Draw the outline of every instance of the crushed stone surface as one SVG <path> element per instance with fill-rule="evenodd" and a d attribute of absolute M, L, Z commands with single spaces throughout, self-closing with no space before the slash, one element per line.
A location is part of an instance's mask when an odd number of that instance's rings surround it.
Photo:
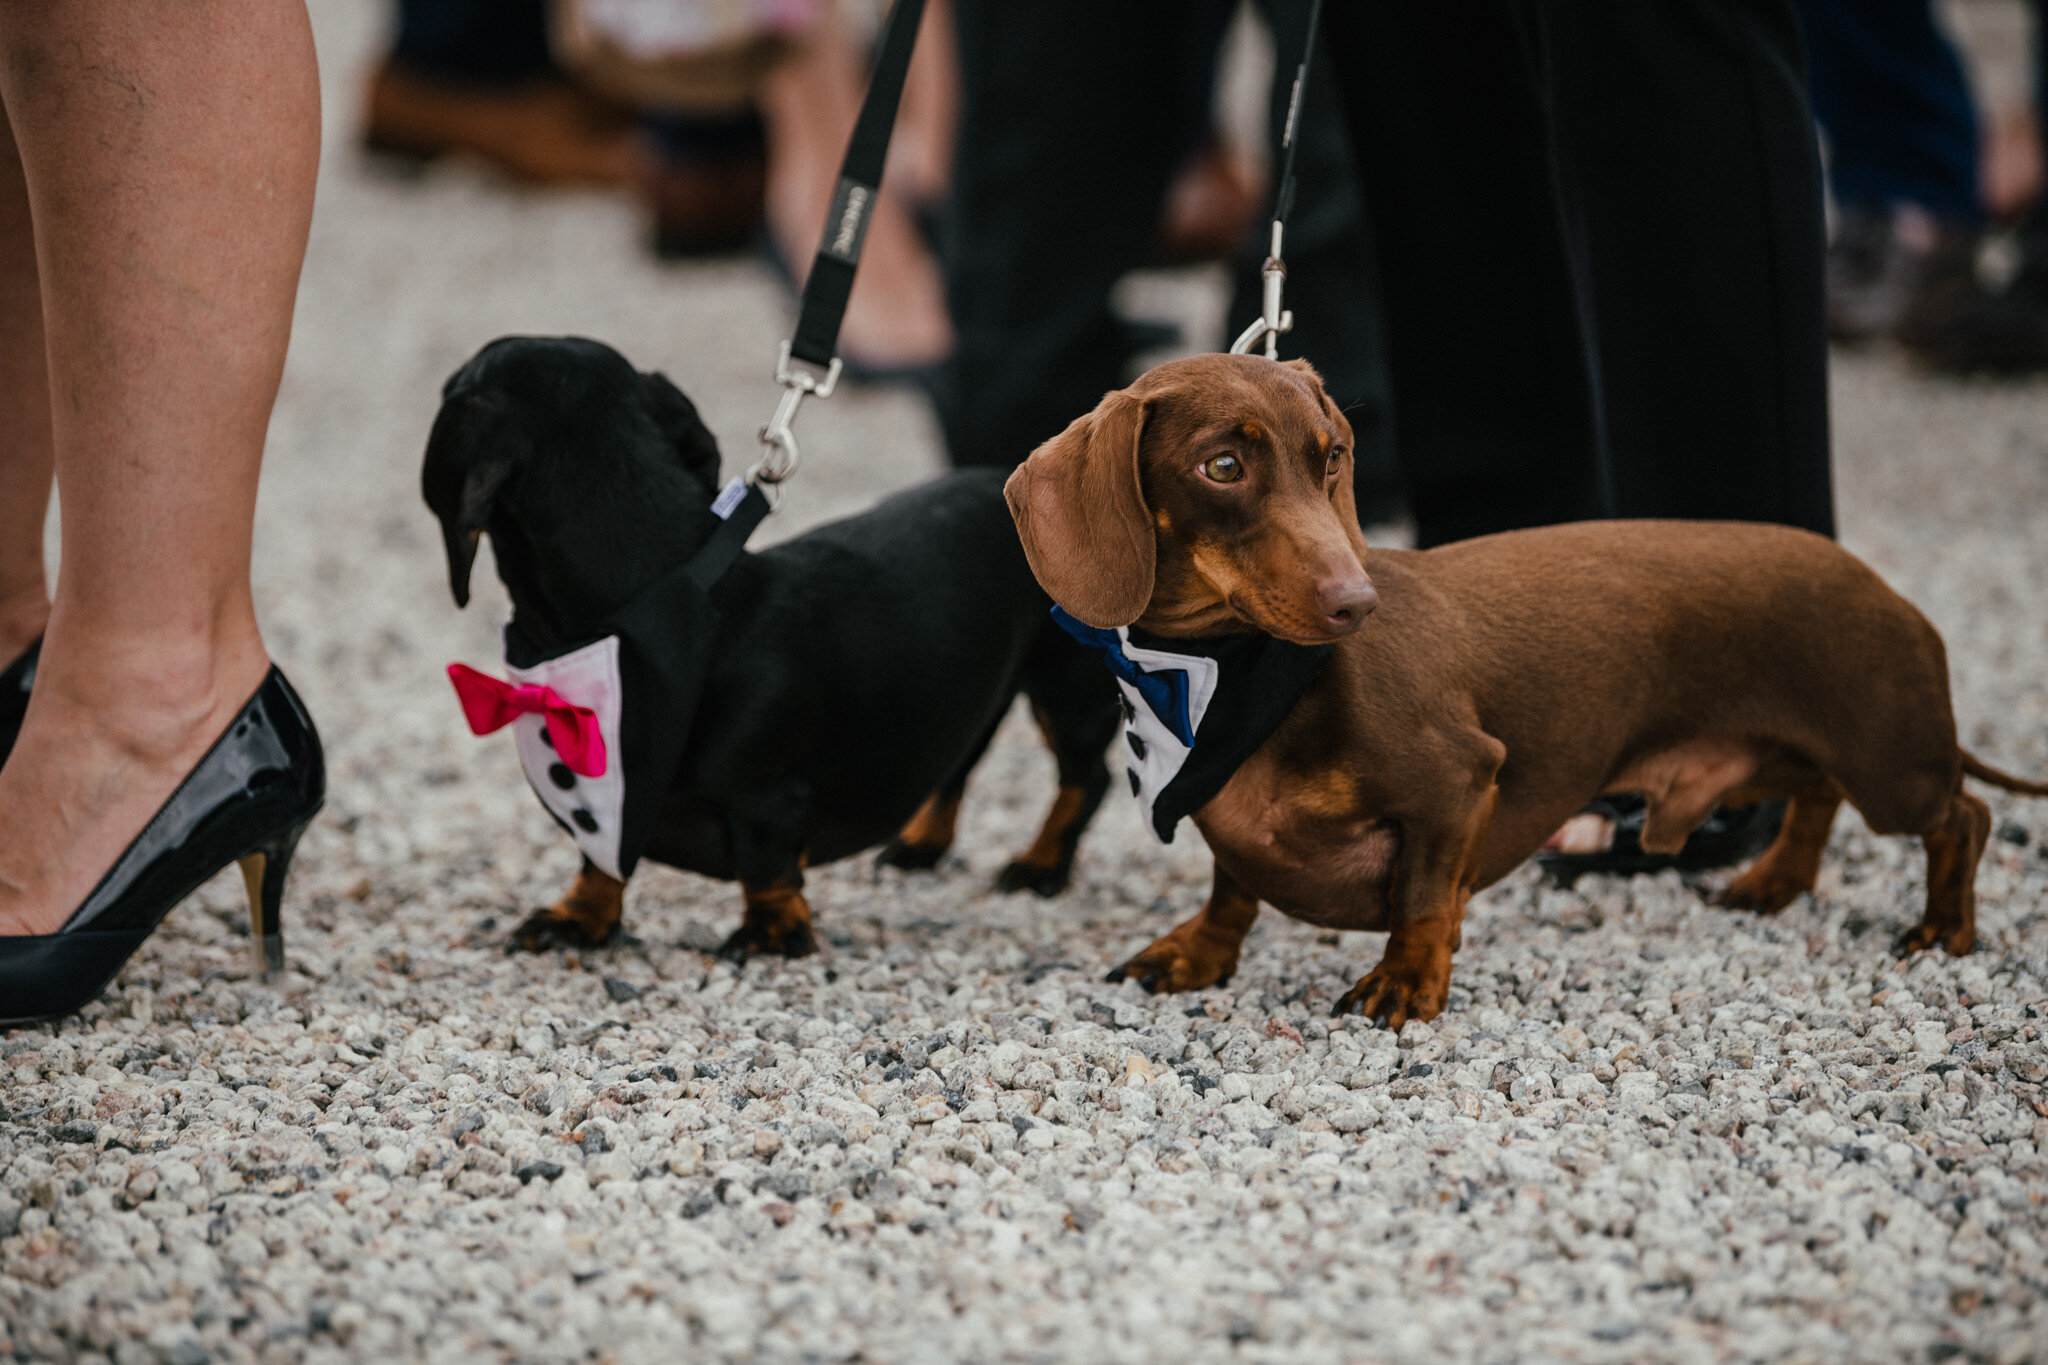
<path fill-rule="evenodd" d="M 505 604 L 484 561 L 470 610 L 454 610 L 416 471 L 442 378 L 503 331 L 595 334 L 679 380 L 741 464 L 774 396 L 768 373 L 791 306 L 766 269 L 742 260 L 663 270 L 639 253 L 631 205 L 597 196 L 523 196 L 457 167 L 411 182 L 365 166 L 349 148 L 357 81 L 376 40 L 374 6 L 315 5 L 328 87 L 328 162 L 260 512 L 258 586 L 267 635 L 327 737 L 332 797 L 303 847 L 286 908 L 288 974 L 267 987 L 252 977 L 240 888 L 231 870 L 176 912 L 101 1001 L 63 1024 L 0 1033 L 0 1356 L 53 1361 L 636 1360 L 1453 1361 L 2033 1361 L 2047 1357 L 2048 803 L 1991 795 L 1998 830 L 1979 873 L 1981 945 L 1973 956 L 1895 961 L 1890 940 L 1919 915 L 1921 852 L 1842 818 L 1817 893 L 1769 920 L 1714 909 L 1676 876 L 1548 888 L 1528 868 L 1474 901 L 1446 1015 L 1393 1036 L 1327 1009 L 1378 958 L 1380 936 L 1327 934 L 1267 913 L 1230 988 L 1155 999 L 1102 974 L 1201 904 L 1208 865 L 1197 836 L 1153 844 L 1128 801 L 1112 802 L 1085 843 L 1074 889 L 1054 900 L 991 894 L 991 877 L 1029 839 L 1054 783 L 1027 719 L 1014 716 L 971 786 L 957 855 L 932 875 L 876 871 L 859 858 L 814 874 L 822 953 L 735 969 L 707 953 L 738 920 L 736 888 L 657 868 L 634 879 L 621 943 L 593 953 L 507 955 L 507 930 L 569 884 L 577 858 L 524 787 L 509 739 L 470 737 L 440 671 L 451 658 L 490 666 Z M 1963 736 L 1985 758 L 2025 773 L 2048 766 L 2048 386 L 1937 382 L 1880 353 L 1838 357 L 1835 394 L 1844 539 L 1933 617 L 1949 644 Z M 768 533 L 781 536 L 937 469 L 932 422 L 908 397 L 853 390 L 805 412 L 806 470 Z"/>

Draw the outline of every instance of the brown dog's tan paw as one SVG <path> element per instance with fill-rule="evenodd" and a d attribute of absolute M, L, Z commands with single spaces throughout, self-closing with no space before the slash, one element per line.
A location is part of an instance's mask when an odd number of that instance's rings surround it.
<path fill-rule="evenodd" d="M 1968 955 L 1975 947 L 1974 927 L 1962 926 L 1948 929 L 1923 921 L 1899 936 L 1895 941 L 1895 952 L 1901 957 L 1910 956 L 1940 945 L 1952 956 Z"/>
<path fill-rule="evenodd" d="M 1215 934 L 1205 934 L 1197 922 L 1191 921 L 1164 935 L 1133 958 L 1109 972 L 1105 979 L 1113 983 L 1130 979 L 1136 981 L 1150 994 L 1197 990 L 1225 984 L 1234 973 L 1239 961 L 1239 941 L 1223 942 Z"/>
<path fill-rule="evenodd" d="M 1711 897 L 1711 903 L 1721 907 L 1751 911 L 1760 916 L 1769 916 L 1779 913 L 1811 888 L 1783 878 L 1765 877 L 1753 878 L 1750 873 L 1743 873 Z"/>
<path fill-rule="evenodd" d="M 1441 1013 L 1447 1001 L 1448 978 L 1432 981 L 1409 972 L 1395 972 L 1383 962 L 1338 1000 L 1332 1010 L 1333 1018 L 1355 1012 L 1392 1031 L 1398 1032 L 1409 1020 L 1431 1021 Z"/>

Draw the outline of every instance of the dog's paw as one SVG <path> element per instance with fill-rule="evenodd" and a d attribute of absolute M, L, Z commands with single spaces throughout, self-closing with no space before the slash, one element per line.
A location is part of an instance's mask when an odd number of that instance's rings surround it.
<path fill-rule="evenodd" d="M 1737 877 L 1711 896 L 1711 903 L 1721 907 L 1750 911 L 1760 916 L 1769 916 L 1779 913 L 1810 888 L 1782 878 L 1765 877 L 1753 878 L 1747 873 Z"/>
<path fill-rule="evenodd" d="M 1042 897 L 1050 897 L 1058 894 L 1066 888 L 1070 880 L 1071 867 L 1067 864 L 1041 865 L 1020 860 L 1010 862 L 998 875 L 993 885 L 996 891 L 1004 894 L 1028 890 Z"/>
<path fill-rule="evenodd" d="M 1427 1022 L 1442 1013 L 1447 997 L 1447 980 L 1433 982 L 1411 973 L 1391 971 L 1383 962 L 1337 1001 L 1332 1010 L 1333 1018 L 1355 1012 L 1396 1033 L 1411 1019 Z"/>
<path fill-rule="evenodd" d="M 875 862 L 876 866 L 892 866 L 909 871 L 922 871 L 934 869 L 949 851 L 946 844 L 924 844 L 908 843 L 900 839 L 893 839 L 876 854 Z"/>
<path fill-rule="evenodd" d="M 1112 983 L 1134 980 L 1150 994 L 1197 990 L 1227 984 L 1238 964 L 1239 954 L 1236 946 L 1217 942 L 1197 932 L 1184 932 L 1186 925 L 1163 936 L 1139 954 L 1108 973 L 1105 979 Z"/>
<path fill-rule="evenodd" d="M 1960 927 L 1949 929 L 1923 921 L 1898 936 L 1894 942 L 1894 953 L 1901 958 L 1908 957 L 1940 945 L 1952 956 L 1963 956 L 1971 952 L 1975 945 L 1974 928 Z"/>
<path fill-rule="evenodd" d="M 512 932 L 507 948 L 508 952 L 521 951 L 539 953 L 561 948 L 595 948 L 609 945 L 620 936 L 620 923 L 616 920 L 600 926 L 565 911 L 558 905 L 533 913 Z"/>
<path fill-rule="evenodd" d="M 758 956 L 776 956 L 796 958 L 812 955 L 817 951 L 817 943 L 808 920 L 776 922 L 750 920 L 743 923 L 717 950 L 719 956 L 735 962 L 743 962 Z"/>

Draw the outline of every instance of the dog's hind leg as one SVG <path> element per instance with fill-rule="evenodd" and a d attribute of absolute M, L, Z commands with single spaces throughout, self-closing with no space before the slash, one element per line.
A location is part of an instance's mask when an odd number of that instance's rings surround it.
<path fill-rule="evenodd" d="M 1959 781 L 1945 817 L 1936 829 L 1922 837 L 1927 856 L 1926 906 L 1922 922 L 1901 936 L 1896 945 L 1901 953 L 1918 952 L 1939 944 L 1954 956 L 1969 953 L 1975 944 L 1975 877 L 1991 825 L 1989 809 L 1981 799 L 1961 789 Z"/>
<path fill-rule="evenodd" d="M 893 866 L 908 870 L 928 870 L 936 866 L 954 842 L 958 815 L 964 790 L 964 781 L 950 783 L 926 800 L 898 834 L 876 854 L 875 863 L 879 866 Z"/>
<path fill-rule="evenodd" d="M 557 947 L 596 947 L 607 943 L 619 933 L 625 883 L 604 873 L 586 858 L 571 889 L 556 903 L 529 916 L 511 935 L 511 947 L 537 952 Z"/>
<path fill-rule="evenodd" d="M 1257 898 L 1242 888 L 1218 865 L 1214 870 L 1211 895 L 1201 911 L 1107 974 L 1110 983 L 1134 978 L 1149 993 L 1195 990 L 1227 983 L 1238 965 L 1242 942 L 1260 912 Z"/>
<path fill-rule="evenodd" d="M 877 853 L 875 860 L 877 866 L 893 866 L 908 870 L 927 870 L 935 867 L 950 849 L 956 837 L 957 818 L 969 774 L 989 747 L 1001 718 L 981 735 L 957 770 L 917 810 L 896 837 Z"/>
<path fill-rule="evenodd" d="M 1033 716 L 1053 752 L 1058 768 L 1058 791 L 1034 842 L 1005 867 L 995 881 L 995 890 L 1006 893 L 1028 889 L 1043 897 L 1055 895 L 1067 886 L 1080 839 L 1108 791 L 1111 777 L 1101 755 L 1109 737 L 1105 734 L 1090 749 L 1085 742 L 1077 744 L 1067 717 L 1056 718 L 1034 702 Z M 1113 734 L 1115 723 L 1113 711 L 1108 728 Z"/>
<path fill-rule="evenodd" d="M 1036 840 L 1000 873 L 994 885 L 999 892 L 1030 890 L 1042 896 L 1052 896 L 1067 887 L 1079 842 L 1110 787 L 1111 775 L 1103 754 L 1121 726 L 1121 712 L 1113 686 L 1096 661 L 1076 651 L 1026 681 L 1033 716 L 1056 761 L 1059 787 Z"/>
<path fill-rule="evenodd" d="M 1829 780 L 1808 791 L 1792 793 L 1778 837 L 1754 863 L 1712 898 L 1716 905 L 1751 910 L 1760 915 L 1777 914 L 1799 896 L 1813 891 L 1831 828 L 1844 795 L 1841 787 Z"/>

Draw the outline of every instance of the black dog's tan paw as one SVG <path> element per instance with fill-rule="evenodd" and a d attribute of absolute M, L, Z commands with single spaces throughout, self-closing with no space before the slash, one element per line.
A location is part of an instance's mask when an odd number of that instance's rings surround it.
<path fill-rule="evenodd" d="M 997 877 L 993 885 L 996 891 L 1004 894 L 1028 890 L 1042 897 L 1051 897 L 1066 889 L 1070 881 L 1071 865 L 1067 863 L 1043 865 L 1019 859 L 1008 864 Z"/>
<path fill-rule="evenodd" d="M 607 945 L 619 937 L 625 883 L 602 872 L 586 859 L 577 879 L 568 892 L 554 904 L 529 916 L 513 933 L 508 951 L 542 952 L 557 948 L 593 948 Z"/>
<path fill-rule="evenodd" d="M 796 958 L 812 955 L 817 951 L 817 944 L 809 922 L 780 923 L 749 921 L 742 924 L 717 950 L 719 956 L 737 962 L 743 962 L 758 956 L 776 956 Z"/>
<path fill-rule="evenodd" d="M 600 926 L 566 911 L 558 905 L 533 913 L 512 932 L 507 951 L 546 952 L 561 948 L 594 948 L 606 946 L 618 938 L 621 932 L 618 920 Z"/>
<path fill-rule="evenodd" d="M 893 866 L 904 870 L 921 871 L 934 869 L 948 852 L 948 845 L 910 843 L 900 839 L 893 839 L 876 854 L 876 866 Z"/>

